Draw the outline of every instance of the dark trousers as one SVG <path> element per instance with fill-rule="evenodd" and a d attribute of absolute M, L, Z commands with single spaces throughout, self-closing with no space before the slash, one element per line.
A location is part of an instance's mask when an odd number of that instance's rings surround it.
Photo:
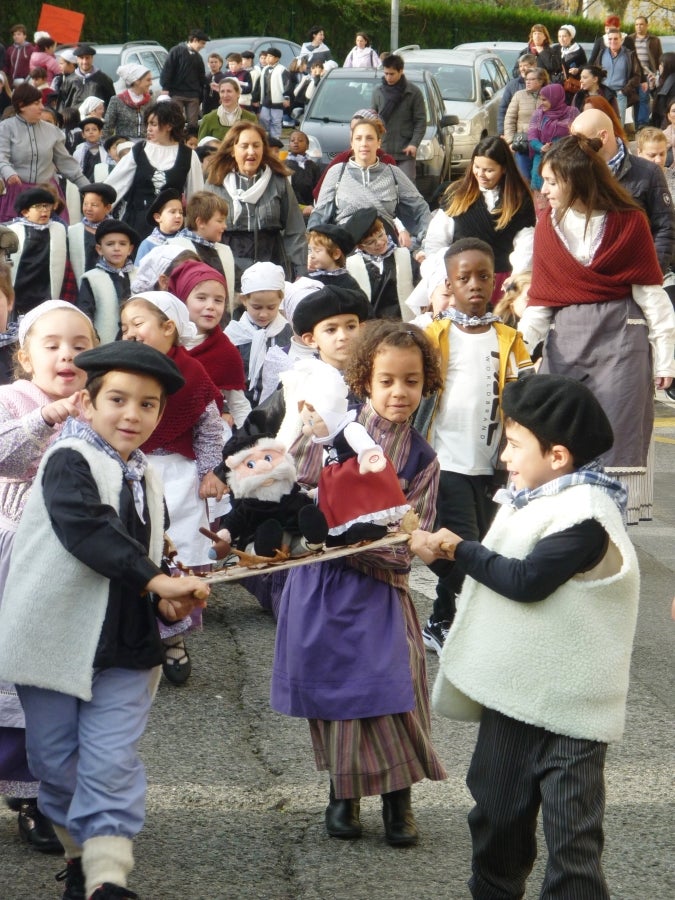
<path fill-rule="evenodd" d="M 476 746 L 467 777 L 467 784 L 476 804 L 468 816 L 473 845 L 472 874 L 469 884 L 472 896 L 481 900 L 516 900 L 524 895 L 526 881 L 536 857 L 536 824 L 540 806 L 548 854 L 545 877 L 539 897 L 553 900 L 609 900 L 609 893 L 601 866 L 601 856 L 604 842 L 602 826 L 605 802 L 604 767 L 607 744 L 568 737 L 517 721 L 486 707 L 483 712 Z"/>
<path fill-rule="evenodd" d="M 437 500 L 436 530 L 443 527 L 448 528 L 466 540 L 482 540 L 496 514 L 497 506 L 491 499 L 494 492 L 494 476 L 471 476 L 441 470 Z M 456 610 L 455 598 L 461 589 L 465 574 L 457 567 L 453 565 L 447 575 L 439 579 L 432 617 L 436 621 L 453 621 Z"/>

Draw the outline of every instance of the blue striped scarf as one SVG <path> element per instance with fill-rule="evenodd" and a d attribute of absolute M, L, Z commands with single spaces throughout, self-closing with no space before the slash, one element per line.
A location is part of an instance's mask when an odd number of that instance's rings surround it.
<path fill-rule="evenodd" d="M 493 498 L 496 503 L 503 505 L 510 505 L 516 509 L 521 509 L 532 501 L 544 496 L 553 496 L 559 494 L 567 488 L 578 485 L 587 484 L 598 486 L 608 494 L 623 515 L 626 509 L 628 497 L 627 489 L 621 482 L 608 476 L 597 458 L 574 472 L 562 476 L 533 489 L 526 488 L 518 490 L 512 485 L 497 491 Z"/>

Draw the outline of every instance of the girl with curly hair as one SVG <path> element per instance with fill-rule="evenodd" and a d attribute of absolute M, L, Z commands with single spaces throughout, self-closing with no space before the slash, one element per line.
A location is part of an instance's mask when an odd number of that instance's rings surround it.
<path fill-rule="evenodd" d="M 431 742 L 427 683 L 422 635 L 409 591 L 410 554 L 407 543 L 291 570 L 281 595 L 271 693 L 272 708 L 283 714 L 308 719 L 317 768 L 330 774 L 330 798 L 324 819 L 329 836 L 350 840 L 361 836 L 360 797 L 381 794 L 386 840 L 393 846 L 415 845 L 419 837 L 411 807 L 411 784 L 423 779 L 442 780 L 447 776 Z M 422 331 L 409 323 L 384 320 L 366 324 L 344 375 L 350 389 L 365 401 L 355 418 L 378 444 L 395 469 L 407 502 L 427 524 L 434 521 L 439 468 L 434 451 L 409 423 L 423 395 L 431 394 L 442 385 L 437 355 Z"/>

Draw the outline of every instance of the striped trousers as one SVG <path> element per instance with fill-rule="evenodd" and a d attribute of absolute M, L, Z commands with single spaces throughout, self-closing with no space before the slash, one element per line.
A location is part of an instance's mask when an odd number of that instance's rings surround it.
<path fill-rule="evenodd" d="M 513 719 L 486 708 L 483 712 L 476 746 L 467 777 L 467 784 L 476 804 L 468 816 L 473 845 L 472 874 L 469 884 L 472 896 L 481 900 L 515 900 L 524 896 L 526 880 L 536 859 L 536 825 L 540 807 L 548 855 L 545 877 L 539 897 L 549 900 L 610 900 L 601 864 L 605 796 L 604 767 L 607 746 L 603 743 L 566 737 Z"/>

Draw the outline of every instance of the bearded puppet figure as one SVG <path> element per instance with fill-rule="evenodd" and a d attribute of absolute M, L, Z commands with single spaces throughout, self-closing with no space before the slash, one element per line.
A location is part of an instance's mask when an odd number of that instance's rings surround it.
<path fill-rule="evenodd" d="M 325 518 L 307 494 L 303 492 L 296 482 L 296 471 L 293 460 L 283 444 L 272 437 L 256 435 L 232 438 L 225 447 L 224 456 L 228 471 L 227 480 L 233 496 L 231 512 L 222 517 L 218 535 L 227 546 L 263 557 L 274 557 L 276 551 L 288 548 L 291 556 L 299 556 L 322 548 L 328 530 Z M 219 545 L 215 554 L 221 559 L 224 554 L 224 547 Z"/>
<path fill-rule="evenodd" d="M 348 410 L 348 389 L 338 370 L 317 359 L 303 362 L 303 398 L 299 403 L 304 433 L 327 448 L 327 459 L 319 480 L 317 497 L 318 507 L 325 516 L 329 529 L 326 546 L 346 545 L 384 537 L 392 526 L 398 525 L 410 507 L 402 490 L 394 467 L 364 427 L 355 421 L 357 410 Z"/>

